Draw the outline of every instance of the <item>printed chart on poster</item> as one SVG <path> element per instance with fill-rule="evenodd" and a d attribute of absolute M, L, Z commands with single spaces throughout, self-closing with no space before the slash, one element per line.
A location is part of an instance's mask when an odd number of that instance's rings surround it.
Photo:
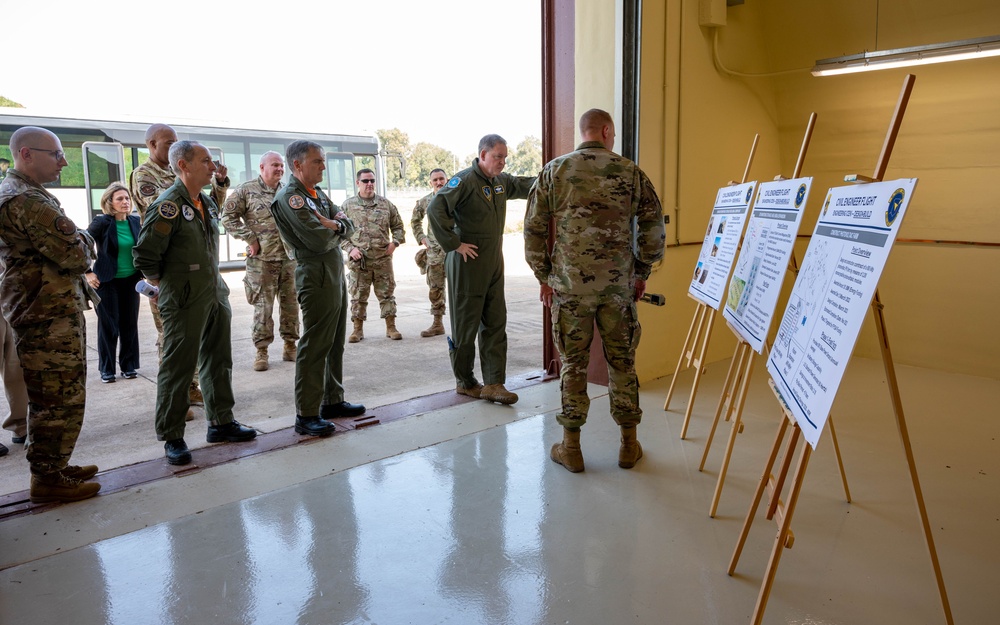
<path fill-rule="evenodd" d="M 722 312 L 739 336 L 760 354 L 768 334 L 808 197 L 813 178 L 794 179 L 760 183 L 748 222 L 742 246 L 729 285 L 726 305 Z"/>
<path fill-rule="evenodd" d="M 793 414 L 806 440 L 815 448 L 824 427 L 885 264 L 918 179 L 901 180 L 835 188 L 829 190 L 776 336 L 767 367 L 783 399 Z"/>
<path fill-rule="evenodd" d="M 738 251 L 748 208 L 756 185 L 755 181 L 719 189 L 704 241 L 689 289 L 689 295 L 718 311 L 728 282 L 729 274 Z"/>

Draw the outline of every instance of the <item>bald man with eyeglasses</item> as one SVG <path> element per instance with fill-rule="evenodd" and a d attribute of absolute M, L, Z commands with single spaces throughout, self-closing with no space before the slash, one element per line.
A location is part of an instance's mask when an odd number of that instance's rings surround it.
<path fill-rule="evenodd" d="M 86 336 L 84 311 L 95 296 L 85 283 L 84 274 L 94 261 L 94 240 L 67 217 L 58 200 L 41 185 L 56 181 L 67 163 L 59 137 L 44 128 L 23 127 L 11 134 L 10 145 L 14 166 L 0 184 L 0 266 L 5 267 L 0 284 L 0 308 L 13 331 L 29 401 L 26 454 L 31 474 L 29 497 L 33 503 L 71 502 L 92 497 L 100 490 L 100 484 L 88 481 L 99 471 L 97 465 L 68 465 L 84 419 L 86 395 Z"/>

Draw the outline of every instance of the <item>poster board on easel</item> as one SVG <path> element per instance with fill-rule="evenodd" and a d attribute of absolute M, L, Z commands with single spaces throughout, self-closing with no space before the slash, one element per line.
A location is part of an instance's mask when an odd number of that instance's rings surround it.
<path fill-rule="evenodd" d="M 753 181 L 736 185 L 723 187 L 718 190 L 712 213 L 708 222 L 706 233 L 688 291 L 690 296 L 718 311 L 725 294 L 728 281 L 741 241 L 748 211 L 757 182 Z"/>
<path fill-rule="evenodd" d="M 916 185 L 917 179 L 898 180 L 832 188 L 828 191 L 767 361 L 767 367 L 781 396 L 793 414 L 806 440 L 814 449 L 822 432 L 883 270 Z"/>

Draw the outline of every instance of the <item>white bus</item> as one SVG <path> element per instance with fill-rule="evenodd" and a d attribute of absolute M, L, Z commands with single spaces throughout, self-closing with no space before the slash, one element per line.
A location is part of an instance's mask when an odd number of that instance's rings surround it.
<path fill-rule="evenodd" d="M 9 148 L 10 135 L 22 126 L 39 126 L 54 132 L 60 139 L 69 165 L 62 170 L 59 180 L 44 186 L 58 198 L 70 218 L 81 228 L 86 227 L 94 215 L 100 214 L 99 197 L 110 183 L 117 180 L 127 183 L 133 169 L 148 159 L 149 155 L 144 140 L 146 129 L 154 122 L 100 120 L 35 114 L 25 109 L 0 107 L 0 157 L 13 162 Z M 196 140 L 209 148 L 215 158 L 226 165 L 232 186 L 257 178 L 259 159 L 264 152 L 272 150 L 284 155 L 287 145 L 298 139 L 312 140 L 323 146 L 327 154 L 327 169 L 321 186 L 338 205 L 356 193 L 354 172 L 363 166 L 376 170 L 377 193 L 385 195 L 385 154 L 380 151 L 376 136 L 263 130 L 195 125 L 165 121 L 173 127 L 181 140 Z M 220 264 L 223 269 L 243 269 L 246 251 L 244 243 L 224 233 L 220 243 Z"/>

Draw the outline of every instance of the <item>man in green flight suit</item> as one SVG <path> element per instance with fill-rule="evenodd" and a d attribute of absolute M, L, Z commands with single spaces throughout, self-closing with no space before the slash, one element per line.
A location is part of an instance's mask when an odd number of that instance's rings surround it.
<path fill-rule="evenodd" d="M 219 210 L 214 201 L 200 191 L 212 181 L 216 168 L 208 149 L 194 141 L 179 141 L 170 147 L 168 159 L 178 179 L 149 206 L 133 252 L 135 265 L 150 283 L 159 288 L 157 299 L 163 327 L 163 356 L 158 374 L 155 427 L 158 440 L 165 440 L 165 453 L 169 464 L 183 465 L 191 462 L 192 457 L 184 440 L 185 416 L 190 404 L 189 386 L 197 363 L 209 423 L 206 441 L 211 442 L 240 442 L 252 440 L 257 431 L 243 426 L 233 419 L 234 396 L 232 387 L 231 310 L 228 300 L 230 292 L 219 271 Z"/>
<path fill-rule="evenodd" d="M 271 213 L 282 237 L 296 262 L 295 281 L 298 301 L 303 319 L 303 328 L 296 358 L 295 389 L 296 418 L 295 431 L 302 435 L 325 436 L 334 433 L 334 425 L 328 418 L 357 416 L 365 412 L 365 406 L 346 402 L 342 383 L 347 317 L 347 299 L 341 243 L 349 239 L 355 226 L 318 186 L 326 168 L 326 155 L 321 145 L 300 139 L 291 143 L 286 150 L 286 160 L 292 172 L 288 185 L 279 190 L 271 206 Z"/>
<path fill-rule="evenodd" d="M 508 150 L 506 141 L 497 134 L 483 136 L 479 143 L 479 156 L 470 167 L 457 173 L 435 196 L 427 210 L 432 231 L 441 247 L 447 252 L 445 264 L 448 297 L 451 307 L 451 332 L 449 347 L 453 370 L 457 381 L 456 393 L 504 404 L 514 404 L 519 397 L 505 388 L 507 339 L 502 240 L 508 199 L 526 199 L 536 178 L 503 174 Z M 477 333 L 480 347 L 480 362 L 484 385 L 480 385 L 474 374 L 475 348 Z"/>

